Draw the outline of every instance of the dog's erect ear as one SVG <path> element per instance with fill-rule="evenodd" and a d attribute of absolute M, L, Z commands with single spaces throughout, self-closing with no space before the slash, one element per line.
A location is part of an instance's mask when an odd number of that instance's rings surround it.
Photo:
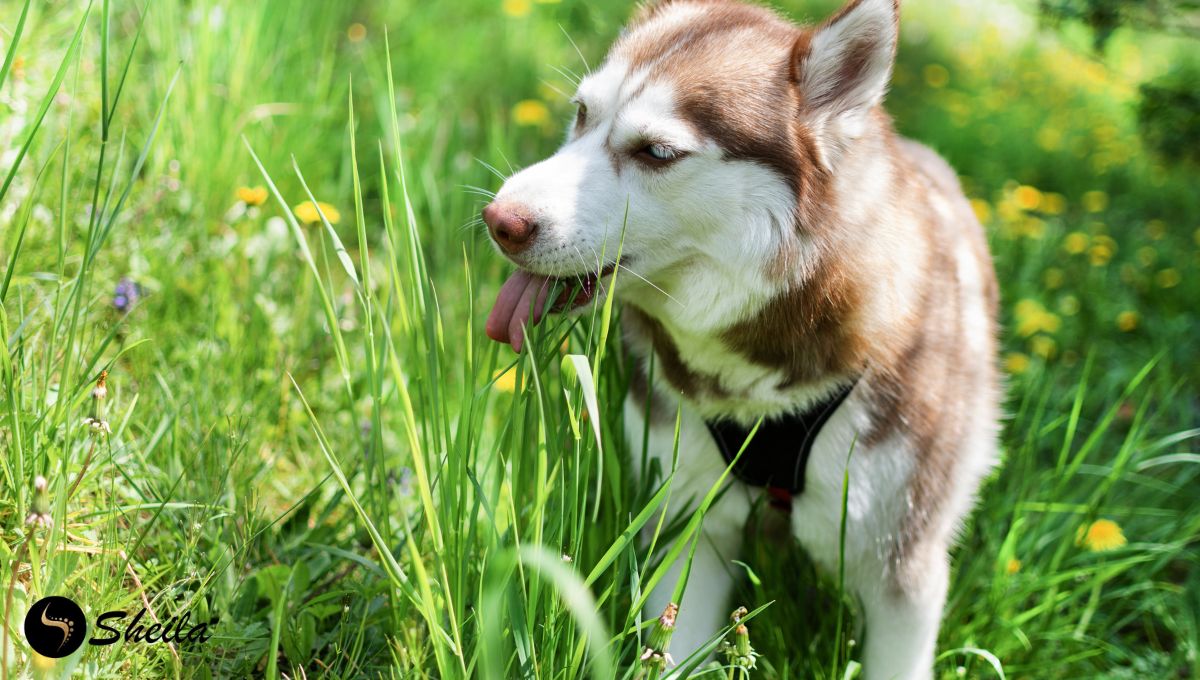
<path fill-rule="evenodd" d="M 899 0 L 851 0 L 847 5 L 813 32 L 804 34 L 798 39 L 793 52 L 793 77 L 799 88 L 807 111 L 817 115 L 864 114 L 882 101 L 890 78 L 898 38 Z"/>

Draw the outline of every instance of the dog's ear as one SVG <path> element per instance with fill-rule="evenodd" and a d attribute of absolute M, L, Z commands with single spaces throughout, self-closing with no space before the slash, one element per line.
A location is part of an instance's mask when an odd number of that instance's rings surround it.
<path fill-rule="evenodd" d="M 851 0 L 840 11 L 812 32 L 806 32 L 799 37 L 793 49 L 792 62 L 793 78 L 800 91 L 806 111 L 814 115 L 834 117 L 848 114 L 855 118 L 863 116 L 882 101 L 889 82 L 898 39 L 899 0 Z"/>

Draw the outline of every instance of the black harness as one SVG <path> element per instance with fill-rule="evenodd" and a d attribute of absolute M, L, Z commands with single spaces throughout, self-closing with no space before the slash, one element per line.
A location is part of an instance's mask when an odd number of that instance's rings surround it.
<path fill-rule="evenodd" d="M 733 463 L 731 473 L 747 485 L 765 487 L 770 497 L 770 505 L 787 513 L 791 511 L 793 497 L 803 492 L 807 463 L 819 432 L 857 384 L 856 379 L 801 413 L 763 421 L 749 443 L 744 444 L 753 430 L 730 420 L 705 421 L 726 463 Z M 738 459 L 738 453 L 745 444 L 746 450 Z"/>

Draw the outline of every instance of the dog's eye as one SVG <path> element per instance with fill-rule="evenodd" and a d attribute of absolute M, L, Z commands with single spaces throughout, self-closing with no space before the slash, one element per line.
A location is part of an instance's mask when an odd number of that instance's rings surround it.
<path fill-rule="evenodd" d="M 662 165 L 677 159 L 681 156 L 678 151 L 664 144 L 658 143 L 652 143 L 646 145 L 638 150 L 634 156 L 640 160 L 649 164 L 656 165 Z"/>

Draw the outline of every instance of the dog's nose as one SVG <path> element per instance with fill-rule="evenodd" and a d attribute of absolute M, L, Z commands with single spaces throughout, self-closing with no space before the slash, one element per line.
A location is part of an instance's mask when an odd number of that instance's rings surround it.
<path fill-rule="evenodd" d="M 537 223 L 525 210 L 516 205 L 494 201 L 486 206 L 482 213 L 482 218 L 487 225 L 494 241 L 508 254 L 516 254 L 525 250 L 532 244 L 537 230 Z"/>

